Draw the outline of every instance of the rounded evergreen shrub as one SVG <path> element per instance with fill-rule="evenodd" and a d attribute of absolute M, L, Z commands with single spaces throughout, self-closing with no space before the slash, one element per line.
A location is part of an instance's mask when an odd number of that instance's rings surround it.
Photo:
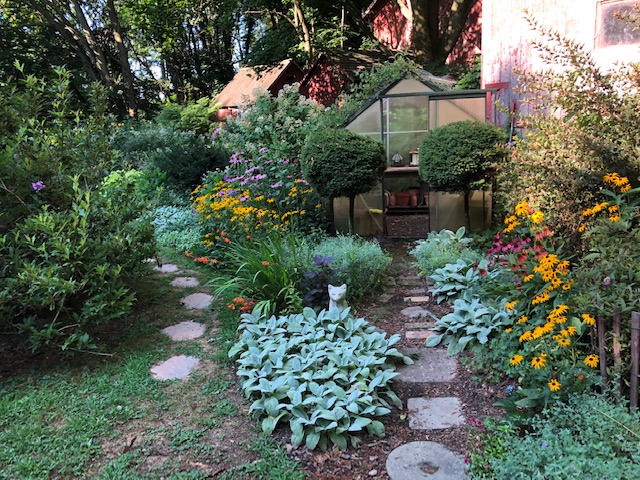
<path fill-rule="evenodd" d="M 386 159 L 383 145 L 380 141 L 343 129 L 336 130 L 330 129 L 323 129 L 310 134 L 307 138 L 301 153 L 301 158 L 304 175 L 320 196 L 330 199 L 347 196 L 350 200 L 350 232 L 353 228 L 354 203 L 356 195 L 368 192 L 380 181 L 386 166 Z"/>
<path fill-rule="evenodd" d="M 305 177 L 322 197 L 328 198 L 347 197 L 354 197 L 359 194 L 367 192 L 373 188 L 380 179 L 386 167 L 386 160 L 383 146 L 381 142 L 370 137 L 366 137 L 344 129 L 337 130 L 329 129 L 322 129 L 309 135 L 302 150 L 301 157 Z"/>
<path fill-rule="evenodd" d="M 475 190 L 485 189 L 489 186 L 495 170 L 495 162 L 501 154 L 501 149 L 496 145 L 505 143 L 505 135 L 502 130 L 492 125 L 476 121 L 462 121 L 448 124 L 430 131 L 424 139 L 420 147 L 419 170 L 420 177 L 429 184 L 431 189 L 441 191 L 456 193 L 465 193 Z"/>

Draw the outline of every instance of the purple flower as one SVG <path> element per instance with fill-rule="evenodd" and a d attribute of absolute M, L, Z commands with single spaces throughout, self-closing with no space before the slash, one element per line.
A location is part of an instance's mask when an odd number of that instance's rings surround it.
<path fill-rule="evenodd" d="M 604 278 L 603 282 L 602 282 L 604 286 L 609 286 L 611 284 L 611 280 L 608 276 Z"/>
<path fill-rule="evenodd" d="M 284 159 L 283 158 L 282 163 L 286 165 L 287 164 L 290 162 L 289 159 Z"/>
<path fill-rule="evenodd" d="M 253 180 L 261 180 L 267 177 L 266 176 L 265 174 L 259 174 L 252 177 Z"/>
<path fill-rule="evenodd" d="M 261 147 L 259 150 L 260 153 L 265 153 L 269 151 L 269 149 L 265 147 Z"/>
<path fill-rule="evenodd" d="M 239 201 L 241 202 L 245 202 L 248 198 L 248 196 L 244 195 L 240 197 L 239 196 Z"/>
<path fill-rule="evenodd" d="M 541 445 L 542 450 L 543 449 L 546 449 L 547 447 L 547 442 L 545 441 L 543 441 Z"/>
<path fill-rule="evenodd" d="M 274 189 L 276 188 L 280 188 L 283 184 L 282 182 L 278 182 L 273 184 L 272 185 L 271 183 L 270 188 Z"/>
<path fill-rule="evenodd" d="M 186 151 L 185 149 L 183 152 L 184 155 L 187 155 L 188 153 L 187 149 Z"/>
<path fill-rule="evenodd" d="M 31 184 L 32 187 L 34 191 L 38 191 L 43 190 L 46 186 L 42 180 L 38 180 L 37 182 Z"/>

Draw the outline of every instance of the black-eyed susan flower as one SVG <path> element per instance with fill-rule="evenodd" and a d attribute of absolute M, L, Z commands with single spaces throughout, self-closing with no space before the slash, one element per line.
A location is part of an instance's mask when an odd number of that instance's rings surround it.
<path fill-rule="evenodd" d="M 524 359 L 524 357 L 523 356 L 519 354 L 516 354 L 512 356 L 510 360 L 510 364 L 515 366 L 520 364 Z"/>
<path fill-rule="evenodd" d="M 534 356 L 532 360 L 531 361 L 531 366 L 535 369 L 539 369 L 545 366 L 546 360 L 546 355 L 541 354 L 540 356 Z"/>
<path fill-rule="evenodd" d="M 583 313 L 581 316 L 583 323 L 587 324 L 587 325 L 591 326 L 595 325 L 596 320 L 595 319 L 594 317 L 587 313 Z"/>
<path fill-rule="evenodd" d="M 548 386 L 551 391 L 557 391 L 560 389 L 561 385 L 561 383 L 556 379 L 552 379 L 552 380 L 548 382 Z"/>
<path fill-rule="evenodd" d="M 591 354 L 584 358 L 584 364 L 592 368 L 596 368 L 598 366 L 599 360 L 599 356 L 595 354 Z"/>
<path fill-rule="evenodd" d="M 559 346 L 566 347 L 570 345 L 571 343 L 570 339 L 566 337 L 559 336 L 556 340 Z"/>

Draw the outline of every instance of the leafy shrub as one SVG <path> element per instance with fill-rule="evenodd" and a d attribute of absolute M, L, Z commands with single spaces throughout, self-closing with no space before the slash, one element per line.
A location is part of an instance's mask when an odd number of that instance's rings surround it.
<path fill-rule="evenodd" d="M 376 418 L 390 413 L 390 403 L 401 408 L 401 402 L 389 387 L 389 380 L 396 376 L 391 360 L 400 359 L 411 364 L 411 360 L 392 347 L 400 340 L 397 334 L 387 339 L 386 334 L 378 332 L 363 319 L 350 317 L 348 309 L 340 313 L 336 309 L 317 313 L 306 307 L 302 314 L 266 318 L 259 310 L 242 316 L 240 341 L 228 352 L 230 357 L 237 358 L 238 368 L 237 374 L 242 378 L 241 386 L 247 398 L 254 399 L 249 411 L 262 419 L 262 430 L 269 435 L 280 422 L 288 422 L 292 432 L 291 443 L 297 446 L 303 443 L 312 450 L 318 447 L 325 449 L 333 444 L 345 450 L 349 442 L 355 447 L 360 439 L 355 435 L 363 430 L 378 436 L 384 436 L 384 425 Z"/>
<path fill-rule="evenodd" d="M 245 157 L 257 160 L 267 149 L 272 160 L 278 159 L 292 162 L 300 157 L 300 152 L 304 144 L 306 136 L 315 128 L 315 123 L 322 111 L 322 106 L 300 95 L 296 86 L 285 86 L 275 98 L 267 92 L 259 93 L 253 103 L 245 107 L 238 116 L 228 119 L 217 134 L 229 152 L 241 152 Z"/>
<path fill-rule="evenodd" d="M 152 223 L 155 229 L 155 236 L 159 249 L 171 252 L 177 252 L 181 253 L 199 251 L 202 247 L 203 230 L 199 223 L 199 219 L 194 213 L 191 207 L 185 206 L 174 206 L 168 205 L 156 207 L 152 214 L 153 218 Z"/>
<path fill-rule="evenodd" d="M 108 140 L 114 124 L 105 111 L 106 92 L 98 88 L 89 92 L 93 107 L 87 115 L 68 111 L 74 100 L 70 92 L 68 74 L 57 69 L 58 79 L 46 83 L 29 76 L 24 80 L 0 85 L 0 191 L 0 200 L 3 206 L 0 237 L 0 324 L 5 331 L 19 331 L 27 334 L 33 347 L 56 345 L 63 349 L 82 349 L 92 347 L 91 330 L 98 324 L 114 320 L 129 312 L 135 295 L 127 288 L 127 280 L 143 271 L 142 260 L 154 252 L 152 229 L 145 212 L 154 199 L 140 193 L 146 177 L 140 172 L 117 170 L 118 162 L 110 150 Z"/>
<path fill-rule="evenodd" d="M 198 185 L 206 172 L 224 167 L 228 161 L 228 154 L 219 144 L 215 144 L 209 139 L 192 131 L 182 131 L 171 126 L 164 126 L 152 123 L 138 123 L 135 128 L 124 129 L 115 137 L 113 144 L 118 150 L 123 158 L 134 165 L 151 170 L 156 168 L 163 173 L 168 185 L 180 191 L 191 191 Z"/>
<path fill-rule="evenodd" d="M 252 241 L 237 242 L 229 245 L 225 254 L 225 260 L 221 265 L 221 273 L 212 280 L 216 296 L 230 296 L 250 298 L 256 303 L 256 307 L 268 313 L 283 312 L 299 312 L 302 308 L 302 300 L 299 286 L 304 273 L 311 262 L 310 249 L 305 239 L 289 233 L 283 237 L 273 234 L 260 242 Z"/>
<path fill-rule="evenodd" d="M 468 468 L 467 472 L 470 479 L 490 479 L 492 480 L 496 478 L 494 468 L 497 460 L 505 458 L 510 453 L 510 440 L 517 434 L 517 430 L 513 422 L 508 420 L 489 418 L 482 420 L 470 417 L 471 427 L 468 436 L 469 453 Z"/>
<path fill-rule="evenodd" d="M 476 451 L 476 456 L 472 456 L 470 472 L 483 471 L 483 474 L 471 478 L 543 479 L 587 478 L 629 479 L 640 478 L 640 458 L 637 447 L 640 436 L 640 419 L 637 414 L 630 415 L 624 405 L 615 405 L 603 397 L 583 396 L 571 396 L 568 402 L 555 404 L 531 420 L 525 435 L 496 426 L 486 434 L 493 432 L 502 440 L 505 450 L 499 448 Z M 490 471 L 481 468 L 482 464 L 490 466 Z"/>
<path fill-rule="evenodd" d="M 419 169 L 420 177 L 428 183 L 431 189 L 441 191 L 456 193 L 460 192 L 465 193 L 475 190 L 486 189 L 491 185 L 496 160 L 501 156 L 501 149 L 496 146 L 505 141 L 505 136 L 503 131 L 492 125 L 475 121 L 462 121 L 452 123 L 433 129 L 426 135 L 421 144 L 420 149 Z"/>
<path fill-rule="evenodd" d="M 497 213 L 507 216 L 522 199 L 544 210 L 552 229 L 569 237 L 576 232 L 581 219 L 575 214 L 593 205 L 602 177 L 606 172 L 616 171 L 633 179 L 638 178 L 640 166 L 637 147 L 640 142 L 640 95 L 638 91 L 638 66 L 621 64 L 605 72 L 597 66 L 593 57 L 583 46 L 529 19 L 531 26 L 540 40 L 534 43 L 547 67 L 541 72 L 521 72 L 519 81 L 528 113 L 517 120 L 525 129 L 524 137 L 515 142 L 512 154 L 499 165 L 494 197 Z"/>
<path fill-rule="evenodd" d="M 213 103 L 212 99 L 208 97 L 203 97 L 195 102 L 191 102 L 184 106 L 172 103 L 163 106 L 154 119 L 157 124 L 185 131 L 192 131 L 201 135 L 209 132 L 216 119 L 216 115 L 219 105 Z"/>
<path fill-rule="evenodd" d="M 350 201 L 349 216 L 350 233 L 354 230 L 354 204 L 356 195 L 368 192 L 380 181 L 386 166 L 386 158 L 383 145 L 379 140 L 352 132 L 345 129 L 321 129 L 309 134 L 301 153 L 301 159 L 305 176 L 321 197 L 329 199 L 340 197 L 348 197 Z"/>
<path fill-rule="evenodd" d="M 327 238 L 313 248 L 313 254 L 325 257 L 334 257 L 330 265 L 335 271 L 335 281 L 339 283 L 345 283 L 349 286 L 347 293 L 350 299 L 362 298 L 376 288 L 380 286 L 391 262 L 391 257 L 383 251 L 378 243 L 351 236 L 338 236 Z"/>
<path fill-rule="evenodd" d="M 409 253 L 416 258 L 417 264 L 421 274 L 428 277 L 434 274 L 437 269 L 444 267 L 448 264 L 454 264 L 460 259 L 466 262 L 474 262 L 481 259 L 481 255 L 468 247 L 472 240 L 464 237 L 465 229 L 466 228 L 462 227 L 454 233 L 447 230 L 442 230 L 439 232 L 430 232 L 426 239 L 418 241 L 416 245 Z"/>

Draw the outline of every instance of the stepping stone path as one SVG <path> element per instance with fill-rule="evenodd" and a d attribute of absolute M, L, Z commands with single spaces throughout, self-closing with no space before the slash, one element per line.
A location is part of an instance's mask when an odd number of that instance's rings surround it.
<path fill-rule="evenodd" d="M 154 378 L 161 380 L 179 380 L 186 379 L 192 371 L 196 368 L 200 361 L 198 358 L 184 355 L 180 355 L 178 356 L 174 356 L 163 362 L 151 368 Z"/>
<path fill-rule="evenodd" d="M 386 462 L 386 470 L 391 480 L 462 480 L 466 479 L 464 458 L 438 443 L 422 441 L 404 444 L 390 452 Z M 423 347 L 403 349 L 403 353 L 414 358 L 414 364 L 398 368 L 399 375 L 393 381 L 410 384 L 446 383 L 455 381 L 457 362 L 456 357 L 449 357 L 444 349 Z M 456 397 L 420 397 L 407 399 L 408 424 L 410 428 L 417 431 L 444 430 L 465 424 L 461 401 Z M 434 321 L 426 321 L 432 318 L 429 311 L 422 305 L 431 302 L 424 279 L 417 275 L 410 273 L 400 276 L 397 280 L 397 285 L 403 290 L 406 307 L 399 312 L 406 317 L 405 334 L 407 339 L 425 339 L 433 334 Z"/>
<path fill-rule="evenodd" d="M 422 441 L 408 443 L 397 448 L 389 454 L 386 464 L 387 473 L 392 480 L 420 480 L 424 479 L 437 480 L 459 480 L 466 479 L 464 460 L 458 455 L 450 451 L 438 443 Z"/>
<path fill-rule="evenodd" d="M 204 333 L 206 328 L 203 324 L 191 321 L 186 321 L 163 329 L 162 331 L 174 341 L 191 340 L 201 337 Z"/>
<path fill-rule="evenodd" d="M 181 355 L 176 355 L 150 368 L 153 378 L 160 380 L 185 380 L 201 361 L 197 357 Z M 207 328 L 204 324 L 192 321 L 185 321 L 165 328 L 161 331 L 175 341 L 193 340 L 202 336 Z M 194 293 L 183 298 L 179 301 L 188 309 L 202 310 L 210 306 L 212 302 L 212 296 L 204 293 Z M 173 279 L 170 284 L 176 288 L 184 288 L 197 287 L 201 284 L 196 277 L 181 276 Z M 163 273 L 173 273 L 178 274 L 182 273 L 176 264 L 165 264 L 160 267 L 156 266 L 154 270 Z"/>
<path fill-rule="evenodd" d="M 187 308 L 192 309 L 196 309 L 201 310 L 206 308 L 210 306 L 212 302 L 213 297 L 211 295 L 203 293 L 195 293 L 183 298 L 181 301 Z"/>
<path fill-rule="evenodd" d="M 180 288 L 198 287 L 199 283 L 198 279 L 194 277 L 176 277 L 171 283 L 172 286 Z"/>
<path fill-rule="evenodd" d="M 154 270 L 162 273 L 175 273 L 179 271 L 179 269 L 177 265 L 173 264 L 164 264 L 161 266 L 156 266 L 155 265 Z"/>

